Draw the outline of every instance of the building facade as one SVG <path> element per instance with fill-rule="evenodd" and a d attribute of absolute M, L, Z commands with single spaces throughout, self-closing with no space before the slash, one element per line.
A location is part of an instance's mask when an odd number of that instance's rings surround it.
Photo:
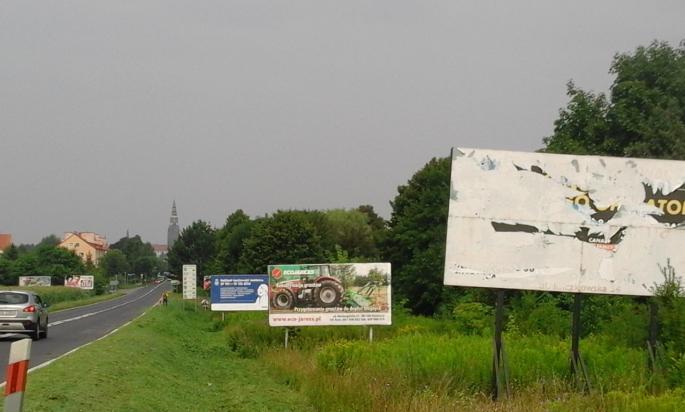
<path fill-rule="evenodd" d="M 86 263 L 89 259 L 93 264 L 97 265 L 100 259 L 105 255 L 109 248 L 105 237 L 93 232 L 66 232 L 58 246 L 72 251 Z"/>

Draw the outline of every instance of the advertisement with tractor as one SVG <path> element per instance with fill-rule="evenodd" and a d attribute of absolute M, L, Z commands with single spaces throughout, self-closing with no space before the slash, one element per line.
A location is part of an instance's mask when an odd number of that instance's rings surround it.
<path fill-rule="evenodd" d="M 354 264 L 317 264 L 275 265 L 269 266 L 269 322 L 271 326 L 355 325 L 391 325 L 391 263 L 356 263 Z"/>

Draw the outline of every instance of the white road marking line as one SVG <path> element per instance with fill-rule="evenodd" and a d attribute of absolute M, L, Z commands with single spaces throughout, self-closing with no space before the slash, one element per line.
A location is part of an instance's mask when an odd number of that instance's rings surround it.
<path fill-rule="evenodd" d="M 48 366 L 54 362 L 75 352 L 93 343 L 106 338 L 140 318 L 145 315 L 147 311 L 141 314 L 135 318 L 116 328 L 104 335 L 92 341 L 88 342 L 65 353 L 57 357 L 47 361 L 43 362 L 43 363 L 28 369 L 27 373 L 30 373 L 34 371 Z M 2 388 L 6 385 L 6 381 L 0 383 L 0 388 Z"/>
<path fill-rule="evenodd" d="M 137 301 L 149 295 L 164 284 L 161 283 L 146 293 L 130 301 L 124 302 L 120 304 L 98 311 L 84 314 L 79 316 L 49 323 L 47 327 L 52 327 L 69 322 L 89 317 L 115 309 Z"/>

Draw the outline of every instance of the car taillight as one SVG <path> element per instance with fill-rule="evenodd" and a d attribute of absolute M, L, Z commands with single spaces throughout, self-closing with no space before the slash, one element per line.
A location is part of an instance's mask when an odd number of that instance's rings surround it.
<path fill-rule="evenodd" d="M 27 312 L 32 313 L 36 312 L 36 307 L 33 305 L 31 305 L 23 309 L 23 312 Z"/>

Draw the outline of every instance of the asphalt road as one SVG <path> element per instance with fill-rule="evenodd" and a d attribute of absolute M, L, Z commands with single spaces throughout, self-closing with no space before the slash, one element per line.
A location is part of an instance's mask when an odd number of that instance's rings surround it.
<path fill-rule="evenodd" d="M 163 291 L 171 289 L 170 282 L 166 281 L 160 284 L 148 286 L 134 290 L 122 297 L 112 300 L 78 308 L 70 309 L 49 314 L 49 327 L 48 338 L 32 342 L 30 368 L 41 365 L 83 345 L 102 337 L 129 321 L 135 318 L 152 306 L 159 300 Z M 0 335 L 0 382 L 4 382 L 10 347 L 12 342 L 27 336 L 19 335 Z"/>

